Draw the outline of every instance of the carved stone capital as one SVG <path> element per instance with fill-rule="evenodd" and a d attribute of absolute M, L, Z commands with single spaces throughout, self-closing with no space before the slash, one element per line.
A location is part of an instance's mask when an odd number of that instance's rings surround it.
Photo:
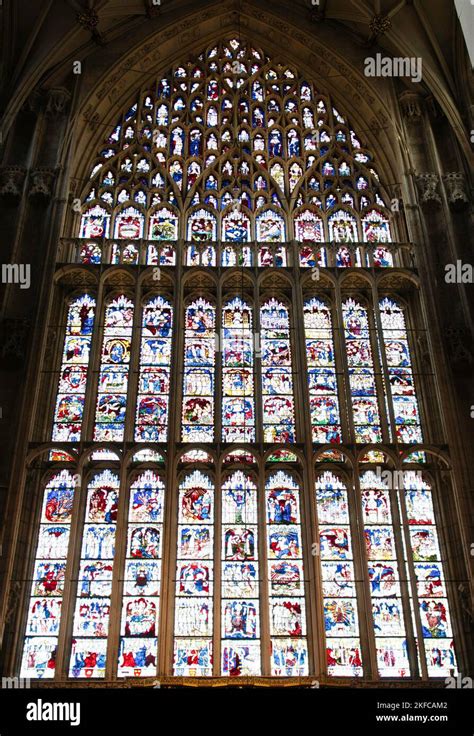
<path fill-rule="evenodd" d="M 451 206 L 454 210 L 463 210 L 469 203 L 465 178 L 463 172 L 450 172 L 443 177 L 444 185 L 450 207 Z"/>
<path fill-rule="evenodd" d="M 37 202 L 45 202 L 51 198 L 56 172 L 53 168 L 41 167 L 30 171 L 30 179 L 29 198 Z"/>
<path fill-rule="evenodd" d="M 23 187 L 26 175 L 26 169 L 18 166 L 5 166 L 0 169 L 0 197 L 4 198 L 5 200 L 15 204 L 22 198 Z"/>
<path fill-rule="evenodd" d="M 54 116 L 62 115 L 66 112 L 71 96 L 70 92 L 66 89 L 62 87 L 47 89 L 46 108 L 46 114 Z"/>
<path fill-rule="evenodd" d="M 424 102 L 423 97 L 416 92 L 406 90 L 399 95 L 399 102 L 402 114 L 410 122 L 417 123 L 421 122 L 423 116 Z"/>
<path fill-rule="evenodd" d="M 437 190 L 439 179 L 438 175 L 433 173 L 425 173 L 416 175 L 416 181 L 420 194 L 420 201 L 423 206 L 430 207 L 441 205 L 441 198 Z"/>

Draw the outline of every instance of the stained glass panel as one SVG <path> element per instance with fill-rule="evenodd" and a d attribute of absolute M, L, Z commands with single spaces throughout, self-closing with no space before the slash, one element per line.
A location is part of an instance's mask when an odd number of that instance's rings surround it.
<path fill-rule="evenodd" d="M 399 561 L 397 557 L 395 534 L 392 518 L 390 491 L 387 483 L 378 475 L 372 471 L 366 471 L 361 477 L 362 511 L 367 560 L 371 594 L 378 670 L 381 677 L 410 677 L 404 616 L 400 585 L 401 578 L 406 575 L 403 562 Z"/>
<path fill-rule="evenodd" d="M 353 415 L 354 429 L 356 442 L 374 443 L 381 442 L 382 438 L 374 372 L 374 365 L 371 346 L 369 324 L 367 310 L 351 298 L 348 298 L 343 305 L 343 314 L 347 359 L 348 363 Z"/>
<path fill-rule="evenodd" d="M 328 674 L 332 676 L 359 676 L 363 675 L 359 631 L 357 597 L 357 585 L 355 573 L 347 489 L 339 477 L 330 472 L 325 472 L 317 479 L 316 486 L 317 514 L 319 527 L 320 541 L 318 549 L 321 567 L 323 604 L 326 638 L 326 653 Z"/>
<path fill-rule="evenodd" d="M 397 440 L 403 443 L 423 442 L 418 403 L 415 390 L 413 371 L 406 327 L 404 312 L 400 305 L 391 299 L 385 298 L 380 303 L 380 313 L 383 336 L 383 340 L 390 384 Z"/>
<path fill-rule="evenodd" d="M 182 440 L 190 442 L 207 441 L 212 441 L 214 437 L 214 390 L 215 380 L 214 375 L 216 339 L 215 326 L 215 308 L 208 302 L 201 298 L 196 300 L 186 308 L 185 317 L 184 374 L 183 393 L 182 430 Z"/>
<path fill-rule="evenodd" d="M 88 486 L 86 499 L 85 520 L 83 531 L 77 595 L 73 623 L 73 636 L 69 675 L 75 678 L 105 678 L 107 642 L 109 628 L 112 586 L 113 561 L 115 556 L 115 543 L 119 490 L 119 477 L 108 469 L 94 476 Z"/>
<path fill-rule="evenodd" d="M 172 338 L 172 308 L 169 302 L 161 296 L 157 296 L 146 303 L 143 309 L 139 375 L 135 437 L 135 441 L 166 442 L 168 430 L 168 406 L 170 386 L 170 373 Z"/>
<path fill-rule="evenodd" d="M 308 382 L 313 441 L 320 443 L 338 443 L 342 441 L 339 409 L 338 388 L 336 374 L 331 312 L 327 303 L 314 298 L 304 303 L 304 319 L 308 373 Z"/>
<path fill-rule="evenodd" d="M 301 512 L 299 487 L 292 476 L 281 470 L 270 475 L 265 485 L 267 543 L 271 649 L 271 671 L 274 676 L 305 676 L 308 671 L 308 660 L 305 597 L 301 527 Z"/>
<path fill-rule="evenodd" d="M 222 622 L 222 674 L 233 677 L 241 675 L 260 675 L 260 620 L 258 543 L 257 490 L 254 481 L 246 474 L 241 471 L 236 471 L 224 481 L 222 488 Z"/>
<path fill-rule="evenodd" d="M 118 675 L 124 677 L 140 677 L 151 676 L 156 674 L 160 599 L 161 562 L 163 542 L 164 484 L 160 477 L 150 470 L 146 470 L 132 484 L 130 490 L 127 542 L 122 605 L 121 635 L 119 649 Z"/>
<path fill-rule="evenodd" d="M 214 571 L 213 559 L 214 511 L 214 489 L 210 477 L 197 470 L 184 478 L 180 484 L 178 501 L 177 562 L 174 637 L 174 674 L 182 676 L 208 676 L 212 674 L 212 638 Z"/>
<path fill-rule="evenodd" d="M 83 295 L 72 300 L 69 304 L 64 344 L 52 431 L 52 439 L 57 441 L 76 442 L 80 440 L 87 382 L 89 370 L 89 360 L 95 316 L 95 299 L 88 295 Z"/>
<path fill-rule="evenodd" d="M 241 298 L 237 297 L 224 306 L 222 317 L 222 368 L 223 378 L 222 427 L 222 439 L 229 442 L 248 442 L 255 441 L 254 375 L 254 353 L 252 319 L 252 310 Z"/>
<path fill-rule="evenodd" d="M 263 432 L 265 442 L 273 442 L 290 443 L 295 442 L 294 408 L 292 366 L 290 335 L 290 326 L 288 309 L 283 304 L 275 299 L 270 299 L 261 307 L 261 354 L 262 376 Z"/>
<path fill-rule="evenodd" d="M 125 296 L 121 295 L 114 299 L 106 308 L 97 401 L 94 434 L 94 439 L 104 441 L 122 441 L 124 432 L 127 398 L 128 381 L 134 308 L 133 302 Z"/>
<path fill-rule="evenodd" d="M 76 479 L 69 471 L 63 470 L 50 479 L 44 490 L 40 525 L 29 604 L 26 632 L 21 669 L 21 677 L 47 679 L 53 678 L 55 674 L 56 656 L 68 552 Z"/>

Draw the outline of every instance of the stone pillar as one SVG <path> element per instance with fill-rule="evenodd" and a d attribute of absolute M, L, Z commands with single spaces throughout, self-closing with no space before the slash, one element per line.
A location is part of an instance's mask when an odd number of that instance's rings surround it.
<path fill-rule="evenodd" d="M 469 436 L 473 434 L 473 421 L 470 417 L 470 406 L 474 401 L 468 375 L 472 375 L 472 319 L 467 294 L 472 285 L 445 283 L 446 265 L 457 261 L 469 246 L 468 207 L 469 194 L 463 169 L 469 164 L 462 158 L 449 123 L 433 101 L 410 92 L 403 92 L 399 98 L 405 146 L 402 155 L 405 163 L 404 180 L 405 211 L 411 240 L 416 243 L 418 269 L 421 281 L 420 312 L 415 322 L 427 325 L 426 346 L 437 380 L 428 379 L 424 394 L 431 397 L 429 404 L 430 413 L 439 411 L 439 420 L 432 416 L 430 422 L 437 434 L 431 439 L 438 444 L 447 443 L 453 466 L 453 478 L 449 499 L 439 498 L 443 509 L 443 527 L 449 529 L 449 538 L 459 543 L 449 551 L 451 574 L 456 582 L 470 580 L 470 543 L 474 537 L 468 527 L 469 511 L 468 489 L 472 486 L 469 465 Z M 457 643 L 463 650 L 462 661 L 472 670 L 474 666 L 474 646 L 461 634 Z M 459 600 L 451 598 L 452 617 L 460 618 Z"/>
<path fill-rule="evenodd" d="M 25 516 L 25 487 L 27 442 L 34 433 L 33 425 L 37 404 L 37 373 L 47 346 L 46 331 L 53 294 L 52 286 L 57 245 L 63 213 L 67 180 L 66 163 L 69 157 L 68 147 L 64 145 L 67 126 L 66 109 L 69 93 L 55 91 L 35 91 L 26 108 L 21 110 L 13 126 L 5 147 L 4 166 L 0 172 L 0 187 L 11 208 L 7 221 L 7 249 L 10 264 L 29 268 L 29 280 L 9 279 L 10 283 L 3 284 L 0 356 L 0 374 L 2 417 L 0 424 L 0 441 L 4 450 L 0 464 L 0 495 L 3 501 L 9 482 L 12 487 L 3 506 L 8 522 L 5 526 L 0 563 L 0 575 L 11 582 L 2 592 L 0 603 L 0 639 L 5 659 L 0 663 L 6 673 L 13 671 L 13 641 L 22 623 L 14 618 L 5 622 L 11 586 L 21 582 L 19 606 L 24 604 L 29 592 L 29 586 L 24 584 L 31 572 L 25 553 L 25 533 L 31 526 L 31 518 Z"/>

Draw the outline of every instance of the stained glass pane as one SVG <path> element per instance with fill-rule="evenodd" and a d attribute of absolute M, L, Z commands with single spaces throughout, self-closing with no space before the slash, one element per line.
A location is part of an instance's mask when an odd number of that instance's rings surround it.
<path fill-rule="evenodd" d="M 391 506 L 390 491 L 388 485 L 383 478 L 372 471 L 366 471 L 361 477 L 362 511 L 369 578 L 370 584 L 378 670 L 381 677 L 410 677 L 410 669 L 407 650 L 406 634 L 400 584 L 401 577 L 406 575 L 404 563 L 398 560 L 397 556 Z"/>
<path fill-rule="evenodd" d="M 260 622 L 257 508 L 257 490 L 254 481 L 246 474 L 241 471 L 236 471 L 222 485 L 222 589 L 222 674 L 227 676 L 254 675 L 260 674 Z"/>
<path fill-rule="evenodd" d="M 457 667 L 447 592 L 446 581 L 436 525 L 431 488 L 419 471 L 405 471 L 404 476 L 405 500 L 409 531 L 410 548 L 415 570 L 417 595 L 422 634 L 424 641 L 427 669 L 430 677 L 444 677 L 457 672 Z"/>
<path fill-rule="evenodd" d="M 308 661 L 305 600 L 304 593 L 303 555 L 301 531 L 301 515 L 299 486 L 291 476 L 280 470 L 269 477 L 266 483 L 266 523 L 267 539 L 271 650 L 271 671 L 273 675 L 284 676 L 302 676 L 308 673 Z"/>
<path fill-rule="evenodd" d="M 63 470 L 50 479 L 44 490 L 40 526 L 33 573 L 33 580 L 30 595 L 26 632 L 20 677 L 48 679 L 55 677 L 56 655 L 63 597 L 76 478 L 69 471 Z"/>
<path fill-rule="evenodd" d="M 380 314 L 382 326 L 383 340 L 390 384 L 397 440 L 403 443 L 423 442 L 418 404 L 416 396 L 411 358 L 406 327 L 404 312 L 398 303 L 385 297 L 380 303 Z"/>
<path fill-rule="evenodd" d="M 166 442 L 168 430 L 168 407 L 170 384 L 170 370 L 172 339 L 172 308 L 169 302 L 159 295 L 147 302 L 143 309 L 140 358 L 140 365 L 138 389 L 135 440 L 139 441 Z"/>
<path fill-rule="evenodd" d="M 112 586 L 113 561 L 115 556 L 115 542 L 119 489 L 119 477 L 114 473 L 106 470 L 94 476 L 87 489 L 85 521 L 83 532 L 77 595 L 73 623 L 73 635 L 69 674 L 73 678 L 105 678 L 107 642 L 109 628 Z"/>
<path fill-rule="evenodd" d="M 308 381 L 313 441 L 320 443 L 338 443 L 342 441 L 339 409 L 338 388 L 336 374 L 331 312 L 328 304 L 314 298 L 304 303 L 304 319 L 308 373 Z"/>
<path fill-rule="evenodd" d="M 316 495 L 320 542 L 318 549 L 321 567 L 323 604 L 326 638 L 326 651 L 328 674 L 332 676 L 363 676 L 362 666 L 357 603 L 357 588 L 355 575 L 347 489 L 339 477 L 330 472 L 325 472 L 316 481 Z"/>
<path fill-rule="evenodd" d="M 381 244 L 392 242 L 389 220 L 376 210 L 370 210 L 362 219 L 362 229 L 364 242 L 374 244 L 373 255 L 373 260 L 374 266 L 381 267 L 386 267 L 393 266 L 393 257 L 389 249 Z"/>
<path fill-rule="evenodd" d="M 214 571 L 213 559 L 214 509 L 214 492 L 213 485 L 209 477 L 198 470 L 185 476 L 179 487 L 176 589 L 174 635 L 174 674 L 182 676 L 210 676 L 212 672 L 212 638 Z"/>
<path fill-rule="evenodd" d="M 237 297 L 224 306 L 222 317 L 222 368 L 223 378 L 222 427 L 222 439 L 229 442 L 246 442 L 255 441 L 254 375 L 254 353 L 252 319 L 252 310 L 241 298 Z"/>
<path fill-rule="evenodd" d="M 134 307 L 133 302 L 123 295 L 112 301 L 107 307 L 105 313 L 105 321 L 101 357 L 101 361 L 94 433 L 94 440 L 111 441 L 121 441 L 124 433 L 129 369 Z"/>
<path fill-rule="evenodd" d="M 215 326 L 215 308 L 208 302 L 201 298 L 196 300 L 186 308 L 185 317 L 184 376 L 183 389 L 182 440 L 190 442 L 212 441 L 214 437 L 214 375 L 216 339 Z"/>
<path fill-rule="evenodd" d="M 66 330 L 54 417 L 52 440 L 70 442 L 78 442 L 80 439 L 88 374 L 89 358 L 94 324 L 96 304 L 94 299 L 87 294 L 72 300 L 69 305 L 67 319 Z"/>
<path fill-rule="evenodd" d="M 125 677 L 138 677 L 151 676 L 156 673 L 157 658 L 160 594 L 164 501 L 164 484 L 160 477 L 150 470 L 146 470 L 131 484 L 129 508 L 127 542 L 123 590 L 121 632 L 119 650 L 118 675 Z"/>
<path fill-rule="evenodd" d="M 382 438 L 376 388 L 374 377 L 374 366 L 370 338 L 370 328 L 366 309 L 350 298 L 343 305 L 343 315 L 352 404 L 354 428 L 356 442 L 373 443 L 381 442 Z"/>
<path fill-rule="evenodd" d="M 275 299 L 270 299 L 261 307 L 261 354 L 262 376 L 263 428 L 264 442 L 294 443 L 295 439 L 294 406 L 289 314 L 286 307 Z"/>

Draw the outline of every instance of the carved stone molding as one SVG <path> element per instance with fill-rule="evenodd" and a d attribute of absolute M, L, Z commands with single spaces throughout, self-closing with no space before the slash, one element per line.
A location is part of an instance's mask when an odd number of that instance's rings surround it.
<path fill-rule="evenodd" d="M 45 202 L 51 198 L 56 171 L 53 169 L 45 167 L 30 170 L 30 179 L 29 198 L 36 202 Z"/>
<path fill-rule="evenodd" d="M 439 179 L 438 175 L 433 173 L 425 173 L 416 175 L 416 181 L 420 194 L 420 201 L 423 206 L 430 207 L 441 205 L 441 197 L 437 190 Z"/>
<path fill-rule="evenodd" d="M 7 166 L 0 168 L 0 197 L 14 204 L 18 203 L 22 197 L 24 183 L 26 175 L 26 169 L 18 166 Z"/>
<path fill-rule="evenodd" d="M 423 117 L 424 103 L 423 97 L 416 92 L 406 90 L 399 95 L 399 102 L 402 113 L 406 120 L 413 123 L 420 123 Z"/>
<path fill-rule="evenodd" d="M 56 116 L 62 115 L 66 113 L 71 96 L 70 92 L 66 89 L 62 87 L 47 89 L 46 110 L 45 108 L 46 114 Z"/>
<path fill-rule="evenodd" d="M 467 189 L 464 174 L 461 172 L 451 172 L 442 177 L 443 178 L 445 189 L 450 206 L 455 210 L 460 210 L 465 208 L 469 203 L 469 198 L 466 189 Z"/>

